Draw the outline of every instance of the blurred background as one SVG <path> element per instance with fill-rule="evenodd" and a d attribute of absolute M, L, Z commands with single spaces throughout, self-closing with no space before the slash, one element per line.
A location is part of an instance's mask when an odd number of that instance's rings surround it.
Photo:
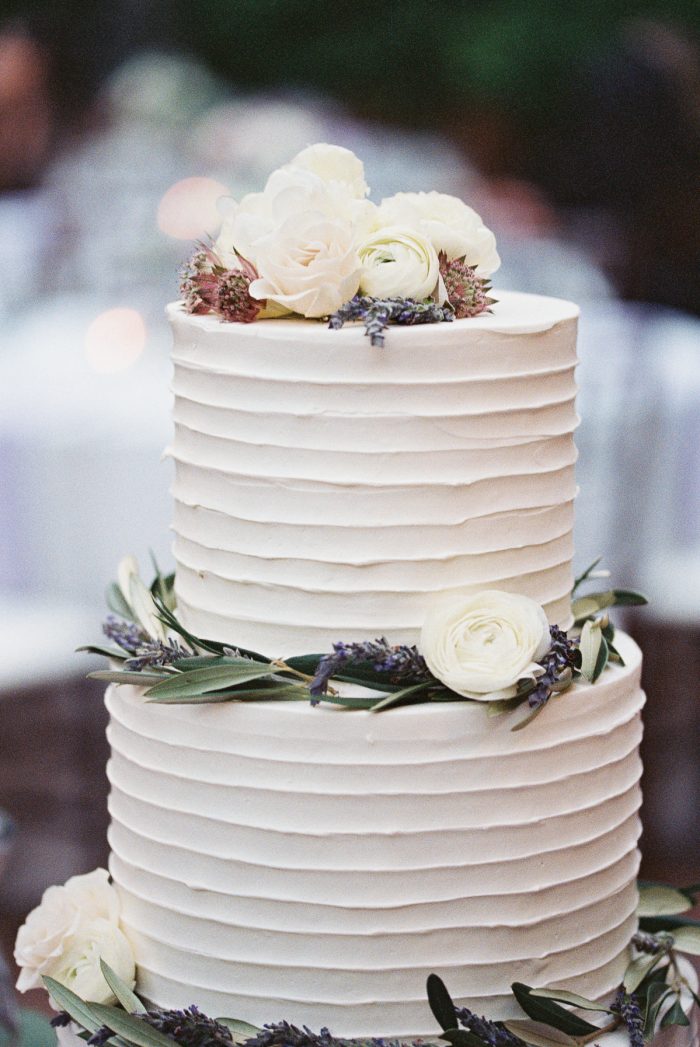
<path fill-rule="evenodd" d="M 101 688 L 83 679 L 91 664 L 73 648 L 99 635 L 104 589 L 122 552 L 134 551 L 146 569 L 149 548 L 169 566 L 169 469 L 159 458 L 170 437 L 168 339 L 162 306 L 177 295 L 177 270 L 195 238 L 217 231 L 216 199 L 261 187 L 269 171 L 315 140 L 346 145 L 362 157 L 374 200 L 399 190 L 434 189 L 458 195 L 474 206 L 497 235 L 503 262 L 495 286 L 570 297 L 582 304 L 577 566 L 602 553 L 615 581 L 648 591 L 652 606 L 627 624 L 644 645 L 649 702 L 645 746 L 645 875 L 681 884 L 700 879 L 700 6 L 693 0 L 590 0 L 582 5 L 554 0 L 383 0 L 197 0 L 68 0 L 40 3 L 0 0 L 0 599 L 0 805 L 8 814 L 0 830 L 0 937 L 8 954 L 16 927 L 47 885 L 105 862 L 105 746 Z"/>

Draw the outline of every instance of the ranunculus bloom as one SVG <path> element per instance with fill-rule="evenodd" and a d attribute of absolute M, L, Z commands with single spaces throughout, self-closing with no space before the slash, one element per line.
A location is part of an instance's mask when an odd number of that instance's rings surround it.
<path fill-rule="evenodd" d="M 437 254 L 430 241 L 421 232 L 402 226 L 394 225 L 377 229 L 358 245 L 358 252 L 363 268 L 360 285 L 363 292 L 374 297 L 403 297 L 423 300 L 434 292 L 439 281 L 439 263 Z"/>
<path fill-rule="evenodd" d="M 73 877 L 63 886 L 50 887 L 45 891 L 39 906 L 30 913 L 17 935 L 14 956 L 21 969 L 16 988 L 22 992 L 42 986 L 42 975 L 49 975 L 85 999 L 99 1003 L 113 1001 L 113 995 L 100 971 L 99 958 L 104 959 L 127 984 L 133 986 L 135 977 L 134 958 L 129 944 L 119 926 L 119 899 L 105 869 L 99 869 L 89 874 Z"/>
<path fill-rule="evenodd" d="M 256 242 L 256 260 L 260 278 L 250 284 L 249 293 L 253 298 L 266 299 L 306 317 L 328 316 L 355 295 L 359 286 L 361 269 L 354 243 L 354 230 L 351 223 L 338 219 L 331 219 L 319 212 L 303 212 L 287 219 L 280 228 Z"/>
<path fill-rule="evenodd" d="M 450 689 L 465 697 L 482 700 L 515 696 L 517 680 L 538 675 L 542 670 L 537 663 L 547 652 L 551 644 L 549 625 L 543 608 L 529 597 L 495 590 L 486 590 L 470 596 L 446 596 L 436 602 L 427 615 L 421 634 L 420 650 L 431 672 Z"/>
<path fill-rule="evenodd" d="M 447 194 L 432 191 L 402 193 L 383 199 L 378 209 L 381 220 L 387 224 L 400 224 L 419 231 L 430 240 L 436 252 L 445 254 L 448 261 L 457 258 L 464 258 L 469 266 L 476 269 L 478 277 L 487 278 L 501 266 L 494 235 L 485 225 L 477 213 L 458 198 Z"/>

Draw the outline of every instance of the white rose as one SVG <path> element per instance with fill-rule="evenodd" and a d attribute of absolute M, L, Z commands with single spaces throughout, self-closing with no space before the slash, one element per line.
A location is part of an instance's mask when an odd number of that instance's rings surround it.
<path fill-rule="evenodd" d="M 267 237 L 280 230 L 281 226 L 291 218 L 297 218 L 308 212 L 321 214 L 332 220 L 340 220 L 355 225 L 357 237 L 370 228 L 375 219 L 377 207 L 369 201 L 355 197 L 350 191 L 351 187 L 342 181 L 326 181 L 313 171 L 287 164 L 270 175 L 263 192 L 246 194 L 239 203 L 229 199 L 222 201 L 223 222 L 213 249 L 226 267 L 235 267 L 239 254 L 258 267 L 260 252 L 266 249 Z"/>
<path fill-rule="evenodd" d="M 319 142 L 303 150 L 294 157 L 290 166 L 309 170 L 326 182 L 344 185 L 351 196 L 361 199 L 368 195 L 369 189 L 364 178 L 364 167 L 362 162 L 352 151 L 342 147 Z"/>
<path fill-rule="evenodd" d="M 479 276 L 484 278 L 489 276 L 501 266 L 494 235 L 483 223 L 479 215 L 457 197 L 433 191 L 427 192 L 396 193 L 393 197 L 383 199 L 378 209 L 382 221 L 391 224 L 399 223 L 418 230 L 429 239 L 438 253 L 444 252 L 448 260 L 464 257 L 468 265 L 476 269 Z"/>
<path fill-rule="evenodd" d="M 337 219 L 331 219 L 319 212 L 303 212 L 287 219 L 278 229 L 256 242 L 256 264 L 261 277 L 250 284 L 249 292 L 254 299 L 266 299 L 306 317 L 321 317 L 330 314 L 355 295 L 359 286 L 361 268 L 355 247 L 353 224 Z"/>
<path fill-rule="evenodd" d="M 100 961 L 104 960 L 129 987 L 133 988 L 135 981 L 135 964 L 131 946 L 120 928 L 110 921 L 98 918 L 84 924 L 77 935 L 72 938 L 60 959 L 46 973 L 87 1001 L 98 1003 L 114 1002 L 114 996 L 101 971 Z"/>
<path fill-rule="evenodd" d="M 427 615 L 421 634 L 420 650 L 431 672 L 450 689 L 463 696 L 480 700 L 514 696 L 518 679 L 539 675 L 543 671 L 537 663 L 546 653 L 551 645 L 549 625 L 543 608 L 528 597 L 494 590 L 486 590 L 470 596 L 448 596 L 437 602 Z"/>
<path fill-rule="evenodd" d="M 358 253 L 363 266 L 360 289 L 370 296 L 382 298 L 397 296 L 421 300 L 431 295 L 435 290 L 440 278 L 437 253 L 429 240 L 421 233 L 404 226 L 394 225 L 378 229 L 367 237 L 358 247 Z"/>
<path fill-rule="evenodd" d="M 99 869 L 92 873 L 71 878 L 65 886 L 50 887 L 45 891 L 39 906 L 30 913 L 17 935 L 14 955 L 20 970 L 16 988 L 22 992 L 43 986 L 42 975 L 48 975 L 71 988 L 84 998 L 97 1002 L 112 1000 L 112 994 L 99 969 L 100 956 L 131 986 L 134 982 L 134 959 L 128 942 L 119 927 L 119 900 L 105 870 Z"/>

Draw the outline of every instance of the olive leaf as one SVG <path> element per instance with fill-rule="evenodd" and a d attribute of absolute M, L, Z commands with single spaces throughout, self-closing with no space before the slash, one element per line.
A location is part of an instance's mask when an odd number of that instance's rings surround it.
<path fill-rule="evenodd" d="M 57 1004 L 59 1008 L 67 1012 L 76 1023 L 91 1033 L 98 1031 L 103 1024 L 93 1010 L 94 1005 L 85 1003 L 72 991 L 51 977 L 44 975 L 42 980 L 52 1000 Z"/>
<path fill-rule="evenodd" d="M 599 1028 L 574 1014 L 559 1004 L 552 1000 L 542 998 L 533 995 L 531 987 L 523 983 L 516 982 L 510 985 L 518 1003 L 528 1016 L 534 1020 L 551 1026 L 568 1035 L 577 1037 L 599 1032 Z"/>
<path fill-rule="evenodd" d="M 581 631 L 579 646 L 581 657 L 581 674 L 592 683 L 597 679 L 607 663 L 608 657 L 608 647 L 602 631 L 602 624 L 600 620 L 586 620 Z"/>
<path fill-rule="evenodd" d="M 369 708 L 371 712 L 376 713 L 389 708 L 407 704 L 412 704 L 415 700 L 422 701 L 418 696 L 432 685 L 428 682 L 422 683 L 403 688 L 396 692 L 386 695 Z"/>
<path fill-rule="evenodd" d="M 455 1007 L 451 997 L 443 981 L 438 975 L 431 973 L 428 977 L 426 985 L 429 1005 L 434 1016 L 443 1031 L 452 1030 L 457 1027 L 458 1021 Z"/>
<path fill-rule="evenodd" d="M 628 965 L 623 978 L 623 984 L 625 991 L 629 994 L 633 993 L 638 988 L 645 978 L 660 961 L 665 957 L 664 952 L 655 954 L 643 954 L 635 959 Z"/>
<path fill-rule="evenodd" d="M 119 1003 L 128 1013 L 145 1013 L 146 1009 L 139 998 L 104 960 L 100 958 L 100 967 L 105 980 L 109 986 Z"/>
<path fill-rule="evenodd" d="M 219 1024 L 225 1026 L 232 1034 L 235 1043 L 242 1043 L 246 1040 L 255 1037 L 261 1032 L 260 1028 L 242 1020 L 225 1017 L 218 1017 L 214 1020 Z"/>
<path fill-rule="evenodd" d="M 612 1010 L 599 1002 L 592 1001 L 584 997 L 566 990 L 558 989 L 531 989 L 531 996 L 568 1004 L 579 1009 L 601 1012 L 613 1013 Z"/>
<path fill-rule="evenodd" d="M 135 623 L 136 617 L 134 612 L 129 604 L 126 600 L 117 582 L 111 582 L 106 589 L 106 601 L 108 606 L 111 611 L 130 622 Z"/>
<path fill-rule="evenodd" d="M 664 1002 L 673 991 L 664 980 L 650 984 L 646 995 L 646 1005 L 644 1015 L 644 1037 L 646 1041 L 653 1037 L 656 1027 L 659 1011 Z"/>
<path fill-rule="evenodd" d="M 690 1022 L 679 999 L 677 999 L 664 1015 L 661 1021 L 661 1028 L 665 1028 L 672 1025 L 685 1026 L 689 1026 Z"/>
<path fill-rule="evenodd" d="M 91 1009 L 102 1024 L 115 1033 L 125 1038 L 134 1047 L 172 1047 L 173 1043 L 172 1038 L 152 1027 L 139 1017 L 129 1014 L 118 1008 L 101 1004 L 91 1004 Z"/>
<path fill-rule="evenodd" d="M 147 697 L 154 700 L 177 699 L 205 694 L 212 691 L 217 691 L 272 675 L 278 671 L 278 667 L 271 663 L 254 663 L 246 659 L 232 660 L 226 664 L 207 667 L 173 675 L 149 688 L 146 692 Z"/>
<path fill-rule="evenodd" d="M 673 937 L 674 941 L 673 948 L 678 951 L 693 955 L 700 956 L 700 926 L 685 925 L 673 931 Z"/>
<path fill-rule="evenodd" d="M 560 1031 L 553 1035 L 547 1031 L 549 1027 L 540 1023 L 534 1023 L 530 1021 L 508 1019 L 503 1022 L 506 1029 L 533 1047 L 578 1047 L 578 1041 Z"/>
<path fill-rule="evenodd" d="M 640 885 L 637 913 L 639 917 L 662 916 L 680 914 L 692 908 L 693 902 L 680 890 L 669 886 L 658 884 Z"/>

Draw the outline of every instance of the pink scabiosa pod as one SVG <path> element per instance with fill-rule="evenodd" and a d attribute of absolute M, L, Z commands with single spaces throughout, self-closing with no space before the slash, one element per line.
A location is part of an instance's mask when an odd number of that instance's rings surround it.
<path fill-rule="evenodd" d="M 257 300 L 251 297 L 249 290 L 252 281 L 258 279 L 258 274 L 253 265 L 245 258 L 238 256 L 238 263 L 235 267 L 221 272 L 218 279 L 215 309 L 225 321 L 248 323 L 255 321 L 266 304 L 266 299 Z"/>
<path fill-rule="evenodd" d="M 449 304 L 451 305 L 457 319 L 474 317 L 487 310 L 496 301 L 489 297 L 490 283 L 478 276 L 474 268 L 466 264 L 464 258 L 448 261 L 445 255 L 440 254 L 440 272 Z"/>
<path fill-rule="evenodd" d="M 197 249 L 188 261 L 180 269 L 180 292 L 187 312 L 193 314 L 205 314 L 215 309 L 218 289 L 218 272 L 223 271 L 215 254 L 206 245 L 198 245 Z"/>

